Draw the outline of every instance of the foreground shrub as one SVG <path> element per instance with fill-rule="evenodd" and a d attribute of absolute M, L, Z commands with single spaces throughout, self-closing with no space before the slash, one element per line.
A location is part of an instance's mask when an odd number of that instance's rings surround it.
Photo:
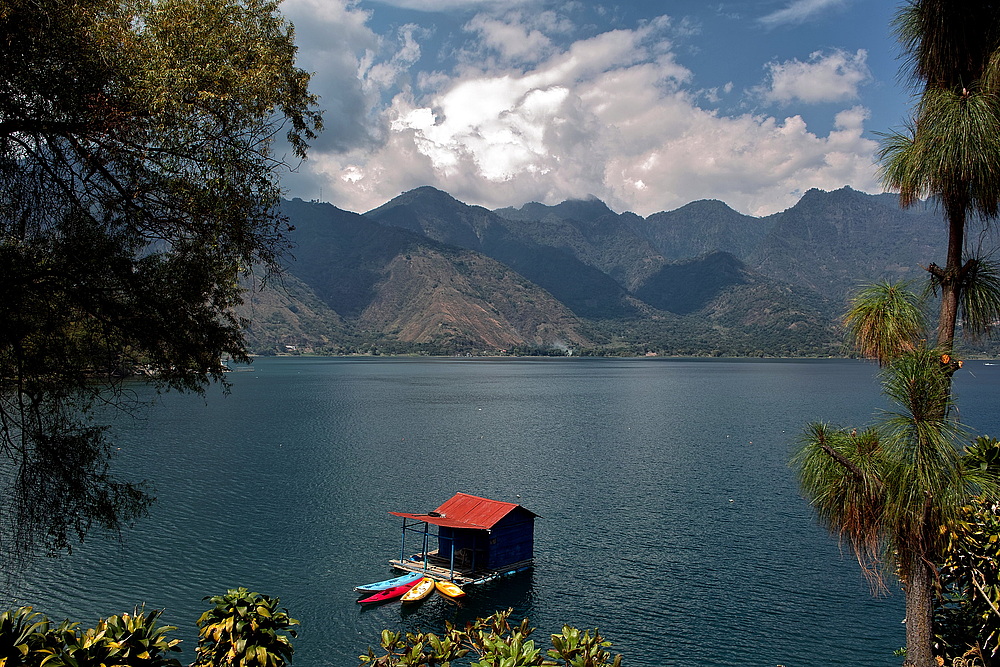
<path fill-rule="evenodd" d="M 988 667 L 1000 665 L 1000 505 L 977 497 L 972 503 L 964 508 L 959 520 L 942 529 L 948 547 L 939 569 L 940 586 L 937 592 L 935 621 L 938 654 L 945 658 L 948 665 L 956 656 L 968 661 L 975 655 L 981 665 Z"/>
<path fill-rule="evenodd" d="M 171 639 L 166 635 L 177 628 L 158 624 L 161 610 L 147 612 L 137 607 L 133 614 L 124 614 L 101 619 L 94 628 L 79 631 L 79 624 L 65 620 L 54 628 L 48 618 L 28 607 L 22 607 L 15 610 L 0 613 L 0 667 L 102 667 L 106 665 L 129 667 L 180 667 L 180 661 L 167 655 L 178 650 L 179 639 Z"/>
<path fill-rule="evenodd" d="M 380 644 L 383 654 L 378 656 L 370 647 L 367 654 L 360 656 L 361 666 L 394 667 L 414 667 L 418 665 L 446 665 L 471 654 L 471 667 L 530 667 L 546 665 L 563 665 L 567 667 L 620 667 L 621 655 L 612 656 L 605 650 L 610 644 L 594 629 L 593 633 L 564 625 L 561 633 L 551 635 L 552 648 L 543 653 L 529 637 L 534 631 L 525 619 L 516 627 L 510 626 L 508 619 L 513 610 L 509 609 L 467 624 L 463 630 L 448 623 L 444 634 L 424 633 L 407 633 L 404 638 L 401 633 L 383 630 Z"/>
<path fill-rule="evenodd" d="M 162 610 L 146 611 L 137 607 L 134 613 L 100 619 L 94 628 L 81 629 L 80 624 L 67 620 L 55 625 L 46 617 L 28 606 L 0 613 L 0 667 L 181 667 L 181 663 L 169 653 L 179 652 L 180 639 L 171 639 L 168 635 L 176 627 L 158 624 Z M 194 667 L 284 667 L 291 659 L 293 649 L 289 638 L 297 635 L 291 627 L 299 622 L 289 617 L 286 610 L 278 608 L 279 600 L 239 587 L 219 596 L 204 598 L 215 604 L 198 619 L 199 637 Z"/>
<path fill-rule="evenodd" d="M 225 595 L 204 598 L 215 604 L 198 619 L 199 636 L 195 666 L 232 667 L 282 667 L 290 661 L 294 650 L 288 637 L 296 637 L 296 631 L 290 628 L 299 622 L 289 617 L 286 610 L 278 608 L 279 598 L 274 598 L 242 588 L 228 590 Z"/>

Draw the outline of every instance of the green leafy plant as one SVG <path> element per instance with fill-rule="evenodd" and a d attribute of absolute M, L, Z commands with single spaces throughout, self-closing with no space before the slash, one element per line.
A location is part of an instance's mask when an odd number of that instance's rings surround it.
<path fill-rule="evenodd" d="M 38 651 L 43 648 L 49 625 L 48 620 L 38 612 L 34 612 L 32 607 L 21 607 L 15 610 L 10 610 L 0 613 L 0 667 L 10 665 L 35 664 L 41 660 L 37 657 Z"/>
<path fill-rule="evenodd" d="M 958 658 L 969 660 L 973 653 L 983 664 L 992 665 L 1000 663 L 1000 517 L 998 504 L 978 497 L 964 507 L 958 520 L 940 529 L 946 544 L 945 555 L 939 567 L 940 584 L 935 612 L 936 638 L 939 654 L 949 659 Z M 994 458 L 1000 455 L 1000 447 L 983 447 Z"/>
<path fill-rule="evenodd" d="M 160 609 L 146 613 L 138 607 L 133 614 L 124 614 L 101 619 L 94 628 L 79 631 L 79 623 L 66 620 L 53 628 L 48 618 L 27 606 L 0 613 L 0 667 L 26 666 L 31 667 L 102 667 L 108 665 L 128 667 L 181 667 L 178 660 L 167 657 L 167 653 L 177 651 L 180 639 L 171 639 L 166 635 L 177 628 L 159 625 Z"/>
<path fill-rule="evenodd" d="M 96 630 L 102 634 L 106 643 L 111 650 L 111 657 L 115 664 L 122 664 L 137 667 L 168 667 L 181 665 L 177 659 L 166 657 L 167 652 L 179 652 L 180 639 L 170 639 L 167 635 L 176 627 L 157 625 L 162 610 L 153 610 L 147 613 L 141 608 L 137 608 L 134 614 L 123 614 L 119 616 L 112 616 L 99 622 Z"/>
<path fill-rule="evenodd" d="M 128 663 L 112 661 L 113 649 L 105 639 L 105 633 L 101 627 L 103 621 L 99 622 L 98 627 L 84 630 L 82 633 L 77 630 L 79 623 L 65 620 L 46 637 L 48 645 L 39 652 L 46 656 L 41 663 L 46 667 L 101 667 L 105 665 Z"/>
<path fill-rule="evenodd" d="M 371 647 L 366 654 L 360 656 L 361 664 L 382 667 L 408 667 L 420 665 L 450 665 L 453 661 L 472 656 L 471 667 L 525 667 L 562 665 L 566 667 L 620 667 L 621 655 L 612 656 L 605 649 L 611 645 L 596 630 L 583 632 L 570 626 L 564 626 L 561 633 L 551 635 L 552 648 L 545 655 L 529 636 L 534 632 L 526 618 L 516 626 L 510 626 L 509 617 L 514 610 L 508 609 L 469 623 L 462 629 L 448 623 L 442 636 L 432 633 L 401 633 L 385 630 L 381 634 L 382 655 L 377 655 Z"/>
<path fill-rule="evenodd" d="M 603 639 L 595 628 L 593 636 L 587 631 L 581 633 L 579 629 L 568 626 L 564 626 L 561 634 L 552 634 L 551 639 L 555 649 L 548 651 L 548 655 L 555 660 L 557 664 L 564 664 L 570 667 L 600 667 L 604 665 L 620 666 L 622 656 L 616 655 L 612 660 L 610 652 L 604 650 L 612 643 Z"/>
<path fill-rule="evenodd" d="M 242 588 L 230 589 L 223 595 L 205 598 L 215 606 L 204 612 L 198 620 L 199 636 L 195 665 L 211 665 L 215 667 L 281 667 L 290 661 L 294 650 L 288 637 L 296 638 L 296 631 L 291 627 L 300 623 L 288 615 L 287 610 L 277 608 L 280 600 Z"/>

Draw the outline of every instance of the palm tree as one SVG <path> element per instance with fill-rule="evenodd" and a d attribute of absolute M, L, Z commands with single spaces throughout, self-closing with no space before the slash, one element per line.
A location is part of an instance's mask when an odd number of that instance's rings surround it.
<path fill-rule="evenodd" d="M 844 319 L 849 339 L 861 353 L 880 362 L 883 391 L 894 407 L 876 425 L 863 431 L 838 429 L 819 423 L 810 425 L 801 436 L 801 447 L 793 459 L 804 495 L 812 502 L 821 522 L 851 545 L 864 572 L 876 587 L 885 587 L 883 576 L 887 567 L 901 579 L 906 600 L 907 662 L 918 667 L 934 666 L 933 646 L 934 590 L 937 563 L 942 562 L 945 549 L 942 527 L 953 525 L 973 496 L 1000 497 L 1000 449 L 992 465 L 982 466 L 982 442 L 971 448 L 957 447 L 965 431 L 955 419 L 951 391 L 952 364 L 942 362 L 943 350 L 926 347 L 922 301 L 902 283 L 883 282 L 863 288 L 853 297 Z M 973 312 L 978 301 L 992 302 L 993 282 L 988 266 L 965 293 Z M 991 440 L 990 446 L 1000 448 L 1000 444 Z"/>
<path fill-rule="evenodd" d="M 904 208 L 923 198 L 937 198 L 945 212 L 948 228 L 948 247 L 944 268 L 932 263 L 927 267 L 933 286 L 941 292 L 937 345 L 946 353 L 951 353 L 964 292 L 977 271 L 979 258 L 965 259 L 966 227 L 971 218 L 992 219 L 1000 209 L 1000 70 L 1000 12 L 992 0 L 910 0 L 897 15 L 895 27 L 909 62 L 910 77 L 923 88 L 914 116 L 906 130 L 885 135 L 880 152 L 882 183 L 889 189 L 898 191 Z"/>
<path fill-rule="evenodd" d="M 993 0 L 908 0 L 897 16 L 895 27 L 903 47 L 912 80 L 923 87 L 911 121 L 904 131 L 885 135 L 880 152 L 880 174 L 885 187 L 898 191 L 904 208 L 923 198 L 936 198 L 943 209 L 949 230 L 945 267 L 932 263 L 927 268 L 931 290 L 941 296 L 935 347 L 928 347 L 923 337 L 922 304 L 902 285 L 886 283 L 863 289 L 853 300 L 845 319 L 850 340 L 861 353 L 880 362 L 884 392 L 896 407 L 879 424 L 859 434 L 815 423 L 806 430 L 794 461 L 802 488 L 824 523 L 851 544 L 865 572 L 881 585 L 885 566 L 899 575 L 906 597 L 907 665 L 933 667 L 933 585 L 943 552 L 942 528 L 954 523 L 960 511 L 977 492 L 995 499 L 1000 493 L 998 469 L 968 464 L 975 458 L 956 446 L 963 431 L 952 414 L 951 375 L 961 365 L 952 358 L 957 322 L 961 316 L 966 334 L 988 331 L 1000 318 L 1000 279 L 990 256 L 965 255 L 968 222 L 995 218 L 1000 209 L 1000 13 Z"/>
<path fill-rule="evenodd" d="M 935 563 L 941 562 L 944 545 L 941 528 L 957 520 L 963 507 L 977 494 L 1000 498 L 1000 468 L 979 466 L 980 457 L 969 458 L 977 465 L 966 465 L 966 450 L 956 447 L 963 430 L 953 416 L 948 368 L 940 363 L 937 351 L 921 348 L 907 353 L 888 364 L 882 371 L 883 391 L 895 406 L 879 424 L 860 432 L 817 423 L 807 427 L 792 463 L 798 470 L 801 488 L 824 524 L 851 545 L 863 569 L 876 586 L 884 586 L 884 572 L 897 573 L 905 593 L 907 665 L 934 667 L 933 632 Z"/>
<path fill-rule="evenodd" d="M 925 328 L 922 306 L 916 295 L 911 292 L 906 283 L 893 283 L 884 281 L 861 288 L 852 298 L 844 318 L 849 343 L 864 356 L 876 360 L 881 367 L 906 353 L 914 351 Z"/>

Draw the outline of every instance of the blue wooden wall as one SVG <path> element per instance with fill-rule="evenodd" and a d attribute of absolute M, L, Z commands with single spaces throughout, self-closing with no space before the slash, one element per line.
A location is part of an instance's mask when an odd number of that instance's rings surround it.
<path fill-rule="evenodd" d="M 440 527 L 438 532 L 439 538 L 439 556 L 450 560 L 453 548 L 456 554 L 456 569 L 463 569 L 472 563 L 461 562 L 461 556 L 471 557 L 474 552 L 474 563 L 477 570 L 484 569 L 496 570 L 517 562 L 533 558 L 533 537 L 534 515 L 520 508 L 516 508 L 496 524 L 488 534 L 486 530 L 462 529 Z"/>

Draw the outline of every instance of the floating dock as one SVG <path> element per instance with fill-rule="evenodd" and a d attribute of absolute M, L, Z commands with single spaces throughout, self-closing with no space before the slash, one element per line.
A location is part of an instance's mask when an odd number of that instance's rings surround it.
<path fill-rule="evenodd" d="M 533 531 L 536 514 L 515 503 L 487 499 L 462 493 L 458 493 L 435 510 L 425 513 L 389 512 L 403 519 L 400 558 L 390 560 L 390 565 L 398 570 L 421 573 L 434 579 L 451 581 L 459 585 L 480 584 L 497 578 L 529 569 L 533 564 Z M 417 534 L 421 541 L 420 552 L 408 556 L 406 544 L 408 534 Z M 436 534 L 430 532 L 430 525 L 436 526 Z M 437 549 L 431 549 L 433 539 L 437 542 Z"/>
<path fill-rule="evenodd" d="M 428 557 L 425 564 L 424 554 L 416 554 L 405 560 L 392 559 L 388 563 L 394 568 L 402 571 L 418 573 L 436 580 L 451 581 L 461 587 L 468 585 L 479 585 L 501 577 L 512 575 L 533 568 L 533 559 L 529 559 L 507 565 L 503 568 L 498 570 L 463 571 L 451 568 L 449 561 L 432 553 Z"/>

